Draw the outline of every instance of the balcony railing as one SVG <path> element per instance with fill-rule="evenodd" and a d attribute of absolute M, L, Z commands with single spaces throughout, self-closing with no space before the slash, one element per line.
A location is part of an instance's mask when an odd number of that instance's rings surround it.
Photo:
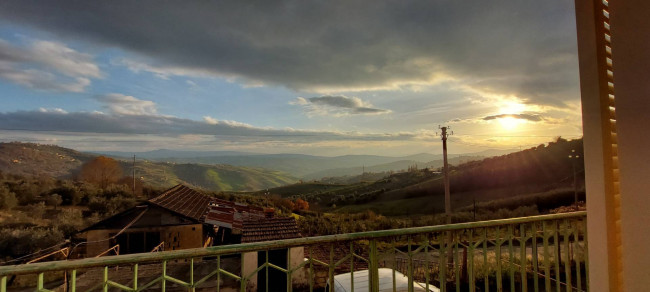
<path fill-rule="evenodd" d="M 365 232 L 203 248 L 37 263 L 0 267 L 0 291 L 88 291 L 92 290 L 115 291 L 173 290 L 178 291 L 322 291 L 325 287 L 348 286 L 349 291 L 386 291 L 435 291 L 434 286 L 443 291 L 588 291 L 588 271 L 586 221 L 586 212 L 570 213 L 435 226 Z M 399 279 L 405 279 L 406 287 L 401 288 Z"/>

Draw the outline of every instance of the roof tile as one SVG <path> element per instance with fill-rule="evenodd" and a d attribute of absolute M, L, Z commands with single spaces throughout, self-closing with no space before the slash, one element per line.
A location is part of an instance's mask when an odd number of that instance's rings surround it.
<path fill-rule="evenodd" d="M 289 217 L 287 218 L 262 218 L 244 221 L 243 223 L 241 243 L 264 241 L 298 238 L 302 237 L 298 228 L 294 218 Z"/>
<path fill-rule="evenodd" d="M 149 202 L 172 211 L 201 222 L 203 221 L 209 205 L 213 198 L 207 196 L 197 191 L 180 184 L 169 189 L 158 196 L 149 200 Z"/>

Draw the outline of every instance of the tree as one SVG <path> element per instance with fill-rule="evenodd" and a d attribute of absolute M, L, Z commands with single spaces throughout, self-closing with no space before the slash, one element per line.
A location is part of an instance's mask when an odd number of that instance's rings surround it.
<path fill-rule="evenodd" d="M 306 201 L 301 199 L 297 199 L 294 204 L 294 209 L 295 211 L 304 210 L 309 210 L 309 203 Z"/>
<path fill-rule="evenodd" d="M 54 210 L 56 210 L 59 205 L 61 205 L 62 201 L 62 197 L 56 193 L 49 196 L 47 201 L 49 206 L 54 206 Z"/>
<path fill-rule="evenodd" d="M 122 176 L 123 172 L 119 162 L 114 159 L 102 156 L 96 158 L 85 163 L 81 168 L 79 179 L 99 185 L 103 190 L 109 185 L 118 181 Z"/>
<path fill-rule="evenodd" d="M 137 178 L 134 180 L 132 176 L 124 176 L 117 182 L 118 184 L 126 186 L 135 196 L 141 196 L 143 191 L 143 183 L 141 178 Z M 135 186 L 134 184 L 135 181 Z"/>

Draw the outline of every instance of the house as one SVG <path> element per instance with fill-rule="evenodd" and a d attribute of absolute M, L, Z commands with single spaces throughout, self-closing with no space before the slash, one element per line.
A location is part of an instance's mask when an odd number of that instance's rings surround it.
<path fill-rule="evenodd" d="M 297 238 L 301 236 L 294 217 L 282 218 L 274 217 L 272 209 L 265 210 L 259 207 L 212 198 L 186 186 L 179 184 L 165 191 L 158 196 L 143 202 L 134 207 L 105 219 L 81 231 L 80 236 L 86 239 L 86 248 L 85 257 L 93 257 L 104 254 L 110 249 L 119 250 L 119 254 L 126 254 L 196 248 L 222 245 Z M 272 250 L 268 252 L 269 262 L 280 267 L 287 268 L 289 259 L 291 268 L 299 265 L 304 260 L 304 247 L 294 247 L 287 249 Z M 256 252 L 243 255 L 242 271 L 246 274 L 254 272 L 258 266 L 264 264 L 266 257 L 265 252 Z M 272 268 L 269 272 L 269 281 L 286 286 L 286 275 Z M 266 273 L 258 273 L 258 277 L 250 280 L 248 284 L 250 290 L 256 290 L 256 282 L 266 282 Z M 297 272 L 293 279 L 295 284 L 306 281 L 306 277 Z"/>
<path fill-rule="evenodd" d="M 205 214 L 212 199 L 192 189 L 182 185 L 178 185 L 167 190 L 158 196 L 146 201 L 139 205 L 103 220 L 81 231 L 80 235 L 86 239 L 86 257 L 92 257 L 98 255 L 114 246 L 119 244 L 119 254 L 150 252 L 158 246 L 158 250 L 172 250 L 203 247 L 214 235 L 209 225 L 204 224 Z"/>

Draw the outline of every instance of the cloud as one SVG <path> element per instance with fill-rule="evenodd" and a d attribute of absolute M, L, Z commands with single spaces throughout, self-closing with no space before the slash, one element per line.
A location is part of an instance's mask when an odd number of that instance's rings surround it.
<path fill-rule="evenodd" d="M 166 80 L 173 76 L 183 76 L 206 77 L 224 77 L 224 75 L 214 73 L 209 70 L 197 68 L 190 68 L 174 66 L 159 66 L 151 65 L 145 62 L 124 58 L 112 59 L 110 64 L 114 65 L 125 66 L 131 71 L 136 73 L 147 72 L 154 74 L 158 78 Z"/>
<path fill-rule="evenodd" d="M 102 78 L 102 74 L 98 66 L 94 63 L 91 55 L 81 53 L 68 47 L 62 43 L 38 40 L 31 40 L 26 46 L 21 47 L 0 39 L 0 77 L 23 86 L 40 90 L 66 92 L 83 92 L 91 83 L 91 78 Z"/>
<path fill-rule="evenodd" d="M 511 118 L 530 121 L 531 122 L 540 122 L 545 120 L 542 116 L 538 114 L 527 113 L 523 113 L 521 114 L 503 114 L 493 115 L 487 116 L 482 118 L 482 120 L 486 121 L 498 119 L 503 118 Z"/>
<path fill-rule="evenodd" d="M 317 141 L 397 141 L 413 139 L 421 139 L 418 133 L 368 133 L 286 129 L 279 129 L 264 127 L 256 127 L 249 124 L 236 121 L 222 120 L 207 116 L 201 121 L 180 118 L 160 115 L 130 114 L 92 112 L 69 112 L 59 109 L 42 109 L 37 111 L 21 111 L 0 113 L 0 130 L 43 132 L 59 132 L 97 134 L 141 135 L 150 135 L 179 137 L 183 135 L 205 135 L 219 137 L 226 140 L 255 142 L 272 141 L 288 141 L 306 143 Z"/>
<path fill-rule="evenodd" d="M 366 115 L 373 114 L 382 114 L 391 113 L 390 110 L 374 108 L 372 106 L 369 102 L 364 101 L 357 97 L 337 96 L 326 95 L 326 96 L 313 97 L 307 98 L 299 97 L 290 102 L 290 104 L 303 106 L 308 113 L 311 114 L 325 115 L 330 114 L 337 116 L 351 114 L 362 114 Z"/>
<path fill-rule="evenodd" d="M 102 104 L 104 108 L 109 110 L 111 113 L 119 115 L 157 115 L 157 106 L 153 101 L 143 100 L 134 97 L 115 93 L 110 94 L 101 95 L 94 98 Z"/>
<path fill-rule="evenodd" d="M 13 24 L 21 24 L 110 47 L 118 47 L 130 53 L 129 60 L 121 62 L 130 69 L 150 72 L 162 78 L 173 76 L 218 76 L 246 84 L 278 85 L 306 92 L 334 92 L 412 88 L 451 79 L 483 91 L 515 95 L 530 103 L 562 105 L 566 99 L 578 99 L 578 73 L 573 5 L 571 1 L 553 0 L 440 1 L 330 2 L 284 1 L 280 3 L 200 2 L 161 4 L 151 1 L 89 2 L 44 2 L 8 0 L 0 2 L 0 16 Z"/>
<path fill-rule="evenodd" d="M 214 125 L 223 125 L 235 127 L 251 128 L 255 127 L 251 125 L 246 123 L 230 120 L 221 120 L 221 121 L 215 118 L 208 116 L 204 116 L 203 119 L 207 124 Z"/>

